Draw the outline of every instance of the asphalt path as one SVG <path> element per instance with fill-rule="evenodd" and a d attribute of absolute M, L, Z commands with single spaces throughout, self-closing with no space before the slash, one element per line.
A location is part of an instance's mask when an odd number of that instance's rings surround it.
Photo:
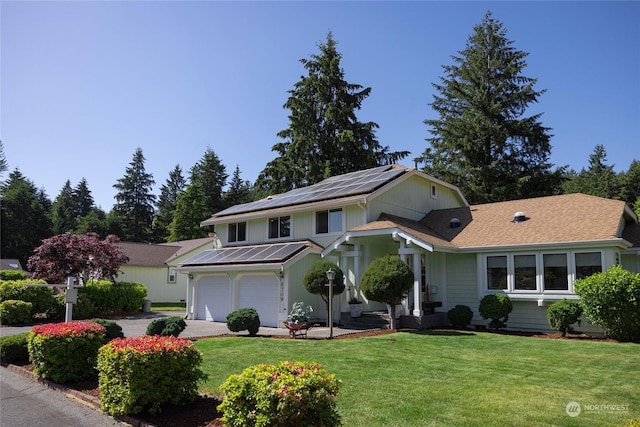
<path fill-rule="evenodd" d="M 0 426 L 5 427 L 85 427 L 130 426 L 94 409 L 78 400 L 30 379 L 4 368 L 0 368 Z"/>

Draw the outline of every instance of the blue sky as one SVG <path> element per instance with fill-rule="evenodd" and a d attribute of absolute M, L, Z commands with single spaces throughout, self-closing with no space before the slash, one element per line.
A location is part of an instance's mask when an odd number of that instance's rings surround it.
<path fill-rule="evenodd" d="M 552 163 L 581 170 L 597 144 L 603 144 L 616 171 L 627 170 L 632 160 L 640 157 L 640 2 L 418 2 L 219 2 L 215 1 L 131 2 L 27 2 L 1 1 L 0 6 L 0 134 L 10 172 L 16 168 L 54 199 L 68 178 L 74 187 L 84 176 L 98 206 L 110 211 L 116 191 L 113 186 L 124 174 L 138 146 L 144 151 L 146 171 L 154 175 L 157 190 L 178 163 L 185 175 L 210 146 L 220 158 L 230 176 L 238 164 L 243 178 L 253 182 L 268 161 L 276 157 L 270 148 L 278 141 L 277 132 L 288 127 L 288 110 L 282 109 L 289 91 L 305 72 L 299 60 L 318 52 L 317 44 L 325 41 L 329 30 L 337 41 L 346 80 L 373 89 L 359 114 L 359 120 L 379 123 L 378 141 L 394 150 L 409 150 L 413 154 L 402 162 L 407 165 L 427 147 L 428 129 L 422 120 L 436 117 L 428 104 L 433 101 L 433 85 L 442 75 L 442 65 L 452 64 L 451 56 L 464 49 L 467 39 L 488 9 L 503 24 L 516 49 L 530 53 L 523 75 L 539 78 L 536 88 L 548 90 L 529 111 L 542 114 L 542 123 L 552 129 Z"/>

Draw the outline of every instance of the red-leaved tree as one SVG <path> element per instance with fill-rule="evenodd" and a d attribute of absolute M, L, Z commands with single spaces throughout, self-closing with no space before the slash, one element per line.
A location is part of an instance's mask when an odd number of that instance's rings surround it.
<path fill-rule="evenodd" d="M 84 281 L 105 279 L 112 280 L 117 276 L 120 266 L 128 262 L 128 258 L 118 244 L 119 238 L 113 235 L 108 236 L 101 241 L 97 233 L 90 232 L 83 235 L 79 235 L 68 233 L 62 234 L 43 240 L 42 245 L 34 250 L 34 254 L 28 259 L 27 266 L 31 274 L 31 278 L 38 279 L 44 279 L 50 283 L 64 283 L 67 277 L 80 277 Z"/>

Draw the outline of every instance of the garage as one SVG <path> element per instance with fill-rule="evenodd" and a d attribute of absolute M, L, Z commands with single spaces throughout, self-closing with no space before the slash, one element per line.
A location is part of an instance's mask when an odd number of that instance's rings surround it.
<path fill-rule="evenodd" d="M 204 276 L 199 280 L 197 296 L 197 307 L 196 318 L 198 319 L 221 322 L 226 322 L 226 317 L 230 310 L 230 281 L 227 275 L 212 275 L 210 276 Z"/>
<path fill-rule="evenodd" d="M 238 308 L 250 307 L 255 308 L 258 312 L 262 326 L 269 327 L 278 327 L 279 293 L 279 280 L 274 273 L 270 274 L 248 274 L 240 277 L 238 283 Z"/>

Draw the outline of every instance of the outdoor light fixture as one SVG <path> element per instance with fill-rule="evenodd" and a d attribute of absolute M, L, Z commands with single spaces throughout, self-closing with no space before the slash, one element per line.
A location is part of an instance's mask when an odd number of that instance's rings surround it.
<path fill-rule="evenodd" d="M 329 284 L 326 286 L 329 286 L 328 305 L 328 322 L 330 329 L 329 339 L 333 339 L 333 313 L 332 309 L 333 289 L 333 281 L 335 278 L 335 273 L 337 273 L 330 268 L 326 273 L 327 279 L 329 280 Z"/>

